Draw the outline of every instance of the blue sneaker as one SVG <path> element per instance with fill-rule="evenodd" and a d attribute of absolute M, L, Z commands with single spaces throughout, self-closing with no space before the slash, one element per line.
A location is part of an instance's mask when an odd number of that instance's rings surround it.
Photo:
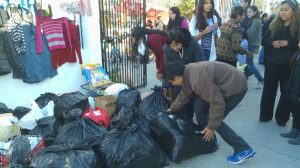
<path fill-rule="evenodd" d="M 241 163 L 246 160 L 251 159 L 255 156 L 256 153 L 255 152 L 252 148 L 250 148 L 244 151 L 240 152 L 239 152 L 233 155 L 228 157 L 227 160 L 228 162 L 236 165 Z"/>

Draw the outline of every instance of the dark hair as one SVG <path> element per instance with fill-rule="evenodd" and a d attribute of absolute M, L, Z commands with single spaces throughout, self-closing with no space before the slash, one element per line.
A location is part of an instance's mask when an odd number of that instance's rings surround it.
<path fill-rule="evenodd" d="M 170 45 L 174 40 L 177 43 L 182 43 L 183 47 L 184 47 L 188 46 L 192 38 L 190 32 L 187 30 L 183 28 L 175 28 L 171 29 L 168 33 L 167 40 L 167 44 Z"/>
<path fill-rule="evenodd" d="M 175 27 L 181 27 L 181 24 L 184 19 L 185 18 L 181 17 L 179 8 L 177 7 L 171 7 L 169 10 L 173 12 L 175 15 L 176 13 L 176 16 L 174 20 L 171 20 L 169 17 L 169 21 L 167 25 L 167 31 L 168 31 Z"/>
<path fill-rule="evenodd" d="M 262 20 L 266 17 L 268 17 L 268 13 L 263 13 L 261 17 L 261 21 Z"/>
<path fill-rule="evenodd" d="M 292 36 L 296 36 L 299 31 L 298 29 L 300 28 L 299 18 L 297 18 L 299 15 L 300 11 L 298 6 L 298 2 L 294 0 L 286 0 L 281 3 L 281 7 L 284 4 L 288 4 L 292 9 L 292 20 L 290 26 L 290 33 Z M 275 18 L 270 25 L 269 29 L 271 32 L 271 37 L 272 37 L 284 26 L 284 22 L 281 18 L 279 14 Z"/>
<path fill-rule="evenodd" d="M 163 31 L 155 29 L 151 30 L 153 29 L 148 29 L 144 27 L 137 26 L 137 27 L 132 28 L 131 31 L 131 35 L 135 40 L 135 44 L 134 42 L 132 46 L 133 52 L 137 52 L 137 48 L 139 40 L 142 39 L 144 40 L 145 44 L 147 44 L 146 41 L 145 35 L 158 34 L 163 36 L 167 36 L 167 33 Z"/>
<path fill-rule="evenodd" d="M 175 78 L 175 76 L 183 76 L 184 74 L 185 66 L 183 62 L 181 61 L 172 61 L 165 64 L 165 66 L 164 73 L 165 79 L 169 80 L 167 81 L 174 80 Z"/>
<path fill-rule="evenodd" d="M 204 15 L 203 13 L 204 9 L 202 8 L 204 8 L 205 0 L 199 0 L 198 2 L 196 16 L 196 28 L 200 30 L 204 30 L 208 25 L 207 20 Z M 210 1 L 212 5 L 212 8 L 210 12 L 208 14 L 207 18 L 213 18 L 214 12 L 215 11 L 214 8 L 214 2 L 215 1 L 211 0 Z"/>
<path fill-rule="evenodd" d="M 244 0 L 244 2 L 248 2 L 248 6 L 252 5 L 251 4 L 251 0 Z"/>
<path fill-rule="evenodd" d="M 233 8 L 232 8 L 230 16 L 230 18 L 235 19 L 236 19 L 237 16 L 243 16 L 244 12 L 244 10 L 241 6 L 237 6 Z"/>

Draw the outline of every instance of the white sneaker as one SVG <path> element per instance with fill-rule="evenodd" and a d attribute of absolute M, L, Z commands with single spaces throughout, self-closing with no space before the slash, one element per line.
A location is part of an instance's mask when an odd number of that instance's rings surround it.
<path fill-rule="evenodd" d="M 263 87 L 264 82 L 258 82 L 255 87 L 255 89 L 262 89 Z"/>

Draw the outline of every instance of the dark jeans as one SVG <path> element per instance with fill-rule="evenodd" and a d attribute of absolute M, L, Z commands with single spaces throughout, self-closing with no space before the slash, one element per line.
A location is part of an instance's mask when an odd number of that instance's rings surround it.
<path fill-rule="evenodd" d="M 263 121 L 267 121 L 272 120 L 273 116 L 274 106 L 278 87 L 278 83 L 280 83 L 280 89 L 281 95 L 277 106 L 275 115 L 276 121 L 280 124 L 285 125 L 288 120 L 289 120 L 290 114 L 289 108 L 287 100 L 285 93 L 285 89 L 284 86 L 286 85 L 288 78 L 289 80 L 290 72 L 289 65 L 285 64 L 281 65 L 270 63 L 266 63 L 265 66 L 264 83 L 260 107 L 260 120 Z"/>
<path fill-rule="evenodd" d="M 249 77 L 251 73 L 253 73 L 258 81 L 260 82 L 264 82 L 262 81 L 264 80 L 262 76 L 258 70 L 255 66 L 253 61 L 253 57 L 249 58 L 248 56 L 246 59 L 247 67 L 249 68 L 246 68 L 244 73 L 245 73 L 247 79 Z M 256 49 L 257 48 L 253 46 L 249 46 L 249 51 L 253 53 L 254 53 L 254 52 Z"/>
<path fill-rule="evenodd" d="M 208 61 L 210 56 L 211 51 L 208 49 L 203 49 L 203 52 L 205 60 Z"/>
<path fill-rule="evenodd" d="M 299 132 L 300 130 L 300 106 L 299 104 L 295 105 L 293 104 L 292 103 L 291 108 L 293 119 L 292 127 L 298 130 Z"/>
<path fill-rule="evenodd" d="M 250 147 L 247 142 L 238 135 L 223 121 L 222 122 L 218 129 L 216 130 L 223 139 L 228 144 L 233 148 L 235 153 L 243 151 L 249 148 L 251 148 Z M 205 101 L 201 98 L 200 97 L 196 100 L 195 105 L 195 111 L 197 120 L 200 127 L 205 128 L 208 122 L 209 110 L 209 103 Z M 242 92 L 242 93 L 229 97 L 225 99 L 225 110 L 223 118 L 225 118 L 229 113 L 231 111 L 239 104 L 245 95 L 247 91 Z"/>
<path fill-rule="evenodd" d="M 261 47 L 261 49 L 259 53 L 258 59 L 258 63 L 260 64 L 264 64 L 265 56 L 265 51 L 264 47 Z"/>

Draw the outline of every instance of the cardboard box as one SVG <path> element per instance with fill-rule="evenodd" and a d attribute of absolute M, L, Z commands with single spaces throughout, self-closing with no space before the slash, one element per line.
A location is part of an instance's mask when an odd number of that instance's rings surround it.
<path fill-rule="evenodd" d="M 109 115 L 110 119 L 111 117 L 114 113 L 116 109 L 116 107 L 117 97 L 112 95 L 107 95 L 109 96 L 100 96 L 95 98 L 95 106 L 98 106 L 107 111 L 107 114 Z"/>
<path fill-rule="evenodd" d="M 0 141 L 6 141 L 6 140 L 15 136 L 21 135 L 20 128 L 17 122 L 11 125 L 4 124 L 10 122 L 10 118 L 11 119 L 15 117 L 11 114 L 13 113 L 7 113 L 5 114 L 0 114 Z"/>

